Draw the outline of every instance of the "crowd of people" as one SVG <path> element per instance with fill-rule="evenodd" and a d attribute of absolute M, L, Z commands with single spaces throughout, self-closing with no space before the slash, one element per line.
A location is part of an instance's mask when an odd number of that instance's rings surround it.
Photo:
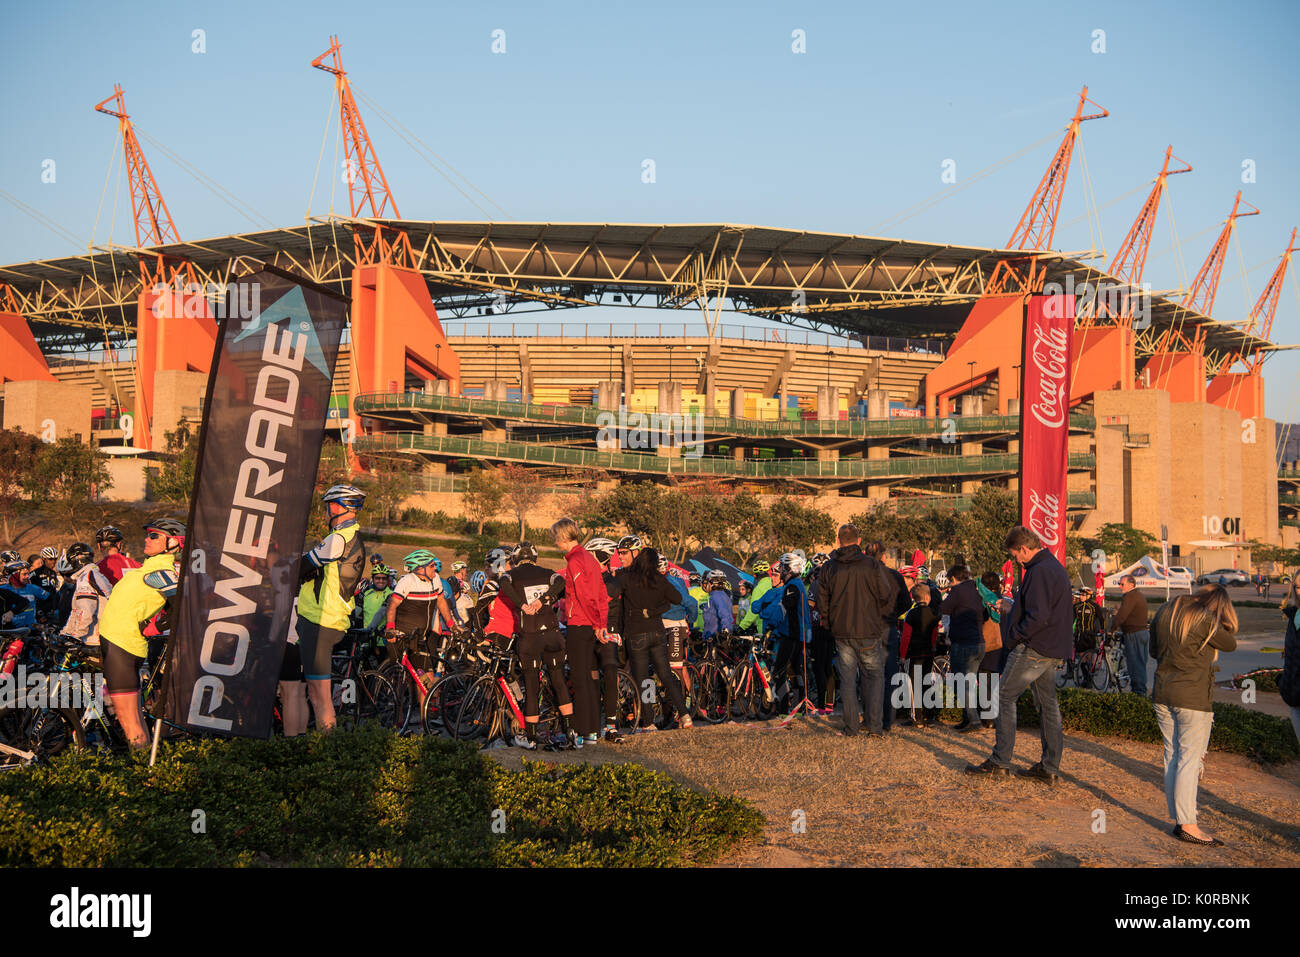
<path fill-rule="evenodd" d="M 779 708 L 833 716 L 843 736 L 885 737 L 895 725 L 936 726 L 940 703 L 923 691 L 940 653 L 957 680 L 960 733 L 992 732 L 988 758 L 965 771 L 992 779 L 1013 772 L 1017 698 L 1031 688 L 1040 718 L 1041 759 L 1013 773 L 1050 785 L 1060 778 L 1064 747 L 1056 674 L 1076 649 L 1076 596 L 1067 571 L 1033 531 L 1020 525 L 1008 531 L 1003 545 L 1022 573 L 1015 589 L 1005 568 L 978 573 L 960 560 L 942 572 L 892 561 L 886 548 L 849 523 L 838 528 L 836 549 L 807 558 L 800 550 L 751 563 L 752 583 L 715 569 L 700 574 L 679 568 L 637 536 L 587 539 L 568 517 L 550 527 L 563 567 L 548 568 L 531 542 L 493 548 L 477 570 L 458 560 L 444 578 L 441 559 L 424 547 L 406 554 L 400 576 L 365 550 L 359 520 L 366 494 L 356 486 L 338 485 L 324 493 L 330 532 L 304 555 L 279 681 L 285 735 L 304 733 L 310 710 L 320 731 L 335 726 L 330 657 L 350 628 L 371 629 L 395 661 L 407 637 L 468 629 L 518 656 L 524 681 L 524 730 L 512 743 L 526 749 L 620 743 L 617 671 L 626 666 L 637 688 L 650 687 L 652 667 L 672 726 L 693 728 L 688 650 L 693 635 L 707 642 L 729 634 L 768 633 L 775 641 L 771 674 Z M 140 706 L 140 671 L 151 638 L 165 633 L 167 602 L 175 595 L 186 528 L 165 517 L 144 525 L 143 564 L 130 556 L 120 528 L 100 528 L 94 543 L 44 548 L 26 558 L 4 551 L 0 604 L 4 629 L 20 629 L 55 621 L 63 635 L 99 649 L 111 704 L 132 746 L 147 744 Z M 1164 741 L 1165 791 L 1176 838 L 1198 844 L 1221 844 L 1196 824 L 1196 789 L 1211 729 L 1214 661 L 1236 647 L 1237 616 L 1225 589 L 1213 583 L 1164 604 L 1154 618 L 1135 580 L 1127 577 L 1110 626 L 1122 639 L 1133 694 L 1149 695 Z M 1286 645 L 1280 688 L 1300 737 L 1300 592 L 1293 583 L 1284 602 Z M 559 715 L 560 739 L 538 740 L 541 673 L 546 672 Z M 638 732 L 656 731 L 649 708 L 642 710 Z"/>

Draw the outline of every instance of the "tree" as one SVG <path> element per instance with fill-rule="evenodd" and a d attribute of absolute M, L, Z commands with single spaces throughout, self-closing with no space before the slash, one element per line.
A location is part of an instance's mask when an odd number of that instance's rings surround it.
<path fill-rule="evenodd" d="M 511 509 L 515 514 L 519 528 L 519 540 L 523 540 L 526 533 L 528 515 L 540 502 L 546 493 L 547 485 L 544 478 L 536 471 L 517 464 L 508 464 L 500 468 L 500 476 L 505 485 L 505 498 Z"/>
<path fill-rule="evenodd" d="M 330 441 L 323 444 L 315 482 L 315 489 L 308 521 L 306 547 L 312 547 L 327 534 L 329 527 L 326 509 L 321 497 L 326 490 L 333 485 L 349 481 L 349 474 L 346 450 L 342 444 Z"/>
<path fill-rule="evenodd" d="M 1003 545 L 1007 532 L 1020 522 L 1018 498 L 1015 493 L 990 485 L 983 485 L 973 493 L 969 510 L 959 514 L 957 520 L 958 539 L 962 553 L 974 576 L 986 571 L 1000 569 L 1008 556 Z"/>
<path fill-rule="evenodd" d="M 23 499 L 25 488 L 29 483 L 43 444 L 38 438 L 17 428 L 0 431 L 0 522 L 3 526 L 5 544 L 13 542 L 11 522 L 17 515 L 19 505 Z"/>
<path fill-rule="evenodd" d="M 187 505 L 193 491 L 197 454 L 197 438 L 185 425 L 181 425 L 177 430 L 165 432 L 165 447 L 161 466 L 154 475 L 150 484 L 151 496 L 162 502 L 178 505 Z"/>
<path fill-rule="evenodd" d="M 506 487 L 496 469 L 480 468 L 470 472 L 466 478 L 462 502 L 468 517 L 477 523 L 477 535 L 482 536 L 485 522 L 489 521 L 501 510 L 506 494 Z"/>
<path fill-rule="evenodd" d="M 49 507 L 61 520 L 67 531 L 77 538 L 81 537 L 81 529 L 94 523 L 86 521 L 88 509 L 113 483 L 106 464 L 106 456 L 97 449 L 69 436 L 52 443 L 43 443 L 26 486 L 33 500 Z"/>
<path fill-rule="evenodd" d="M 368 474 L 357 482 L 367 493 L 366 506 L 373 524 L 386 526 L 396 521 L 402 502 L 411 496 L 415 486 L 415 468 L 408 460 L 397 458 L 381 458 L 367 461 Z"/>
<path fill-rule="evenodd" d="M 815 507 L 804 505 L 794 498 L 783 496 L 767 508 L 768 540 L 779 550 L 783 552 L 795 548 L 809 549 L 819 543 L 831 543 L 834 535 L 834 524 L 828 515 Z"/>
<path fill-rule="evenodd" d="M 1108 554 L 1116 554 L 1120 556 L 1121 566 L 1130 565 L 1145 555 L 1152 555 L 1159 546 L 1155 537 L 1145 531 L 1123 523 L 1107 523 L 1100 528 L 1095 538 L 1096 544 Z"/>

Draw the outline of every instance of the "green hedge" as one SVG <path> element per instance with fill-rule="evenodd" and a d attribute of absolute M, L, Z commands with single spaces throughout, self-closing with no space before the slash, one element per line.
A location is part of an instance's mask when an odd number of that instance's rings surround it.
<path fill-rule="evenodd" d="M 764 818 L 742 799 L 688 790 L 664 774 L 633 765 L 551 767 L 538 762 L 517 773 L 506 770 L 467 745 L 434 738 L 401 738 L 379 729 L 294 739 L 189 742 L 167 747 L 152 770 L 142 754 L 125 759 L 86 753 L 65 755 L 48 766 L 0 774 L 0 866 L 414 866 L 677 865 L 711 861 L 727 847 L 760 834 Z M 195 809 L 204 811 L 206 833 L 194 833 Z M 493 820 L 504 820 L 505 833 L 494 833 Z"/>
<path fill-rule="evenodd" d="M 1111 692 L 1103 693 L 1086 689 L 1064 688 L 1057 691 L 1064 730 L 1100 736 L 1114 736 L 1142 742 L 1159 743 L 1162 738 L 1150 700 L 1133 694 Z M 1300 756 L 1300 747 L 1290 720 L 1237 706 L 1215 702 L 1213 706 L 1214 718 L 1209 747 L 1213 750 L 1242 754 L 1264 763 L 1276 763 Z M 1038 726 L 1039 716 L 1030 691 L 1026 691 L 1017 701 L 1017 726 Z M 956 709 L 945 709 L 943 716 L 959 721 L 962 713 Z"/>

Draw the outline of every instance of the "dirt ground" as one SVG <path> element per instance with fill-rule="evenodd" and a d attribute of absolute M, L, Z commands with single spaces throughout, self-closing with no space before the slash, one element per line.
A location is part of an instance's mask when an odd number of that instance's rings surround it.
<path fill-rule="evenodd" d="M 1200 825 L 1226 842 L 1224 849 L 1197 847 L 1172 839 L 1165 805 L 1160 745 L 1066 733 L 1062 781 L 1054 787 L 1019 778 L 975 779 L 960 773 L 967 763 L 983 761 L 991 749 L 993 732 L 961 734 L 947 727 L 897 729 L 884 739 L 842 738 L 831 718 L 812 718 L 783 729 L 778 722 L 723 725 L 629 737 L 623 746 L 600 745 L 573 752 L 537 755 L 542 761 L 630 761 L 663 771 L 692 788 L 711 788 L 749 798 L 768 820 L 763 842 L 732 851 L 721 863 L 725 866 L 1176 866 L 1296 867 L 1300 862 L 1300 760 L 1269 768 L 1237 755 L 1209 752 L 1200 791 Z M 1036 728 L 1018 734 L 1015 764 L 1028 767 L 1041 753 Z M 508 766 L 519 766 L 523 751 L 507 749 L 488 752 Z"/>

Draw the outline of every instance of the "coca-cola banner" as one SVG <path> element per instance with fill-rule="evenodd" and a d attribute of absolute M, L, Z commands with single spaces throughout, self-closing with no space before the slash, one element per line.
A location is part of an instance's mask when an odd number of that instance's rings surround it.
<path fill-rule="evenodd" d="M 1063 565 L 1066 559 L 1066 527 L 1068 448 L 1068 424 L 1074 296 L 1031 296 L 1024 331 L 1021 394 L 1022 398 L 1020 467 L 1021 523 L 1034 530 Z"/>

